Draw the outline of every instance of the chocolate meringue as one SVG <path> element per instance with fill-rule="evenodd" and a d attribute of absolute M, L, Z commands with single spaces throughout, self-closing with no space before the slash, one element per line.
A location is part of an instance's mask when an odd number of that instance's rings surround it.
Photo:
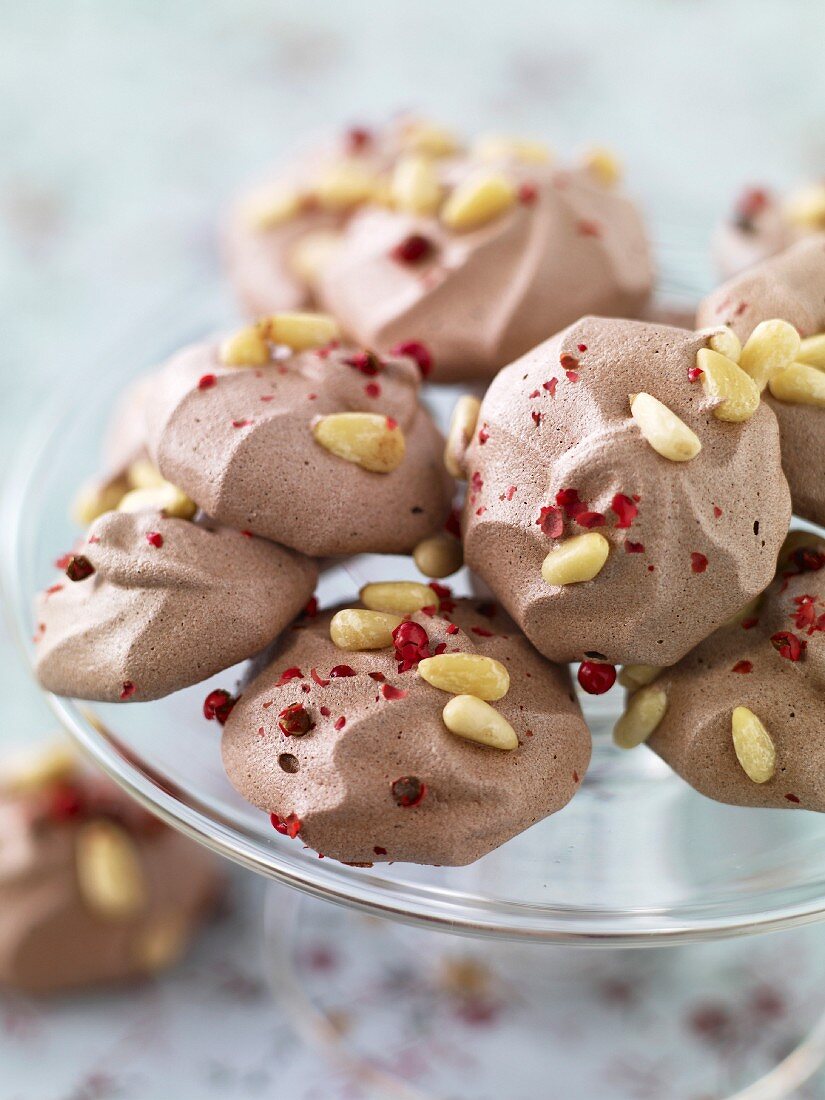
<path fill-rule="evenodd" d="M 210 527 L 148 511 L 107 513 L 94 522 L 82 544 L 62 562 L 66 574 L 39 595 L 36 608 L 36 673 L 43 688 L 61 695 L 112 702 L 153 700 L 205 679 L 263 650 L 291 621 L 311 597 L 317 577 L 316 563 L 290 550 L 234 530 Z"/>
<path fill-rule="evenodd" d="M 621 663 L 672 664 L 769 584 L 790 517 L 789 493 L 780 465 L 778 430 L 772 411 L 759 401 L 751 418 L 738 423 L 723 422 L 713 413 L 719 402 L 707 396 L 695 370 L 697 352 L 707 344 L 707 336 L 680 329 L 630 321 L 584 318 L 502 371 L 486 393 L 464 461 L 469 483 L 462 524 L 466 562 L 490 587 L 538 650 L 555 661 L 574 661 L 587 657 Z M 663 425 L 679 445 L 670 458 L 655 430 Z"/>
<path fill-rule="evenodd" d="M 523 164 L 514 159 L 491 165 L 467 158 L 438 163 L 438 184 L 447 198 L 439 213 L 418 214 L 372 206 L 365 207 L 348 222 L 339 246 L 319 275 L 318 297 L 357 341 L 385 353 L 403 341 L 420 340 L 429 348 L 434 365 L 432 378 L 438 381 L 492 377 L 501 367 L 586 312 L 618 316 L 640 316 L 650 296 L 653 274 L 650 252 L 641 218 L 633 203 L 589 169 L 557 170 L 548 164 Z M 493 178 L 499 212 L 471 228 L 453 228 L 448 213 L 451 199 L 461 188 Z"/>
<path fill-rule="evenodd" d="M 696 324 L 703 326 L 727 324 L 743 342 L 762 321 L 778 317 L 795 326 L 803 338 L 825 333 L 825 234 L 820 233 L 800 241 L 785 251 L 723 284 L 699 305 Z M 825 464 L 822 459 L 825 442 L 825 409 L 819 406 L 778 399 L 767 389 L 764 397 L 777 417 L 780 431 L 783 467 L 791 490 L 794 512 L 816 523 L 825 524 Z"/>
<path fill-rule="evenodd" d="M 29 756 L 24 763 L 0 762 L 0 987 L 14 992 L 39 995 L 60 993 L 106 983 L 130 981 L 157 973 L 179 959 L 220 894 L 221 880 L 216 861 L 208 852 L 146 813 L 109 782 L 80 769 L 66 750 L 59 746 Z"/>
<path fill-rule="evenodd" d="M 448 598 L 448 590 L 435 585 L 434 607 L 408 615 L 392 636 L 396 646 L 364 652 L 341 650 L 329 637 L 334 612 L 326 612 L 285 638 L 272 663 L 247 686 L 227 721 L 223 735 L 223 760 L 230 781 L 245 798 L 270 814 L 275 828 L 342 862 L 402 861 L 443 865 L 469 864 L 567 803 L 579 787 L 590 758 L 590 737 L 570 684 L 568 671 L 543 661 L 504 613 L 493 606 Z M 457 697 L 426 682 L 420 660 L 444 650 L 488 657 L 510 686 L 482 694 L 515 734 L 512 752 L 468 740 L 447 728 L 445 706 Z M 475 697 L 469 709 L 490 707 Z"/>
<path fill-rule="evenodd" d="M 775 580 L 757 606 L 713 634 L 671 669 L 664 670 L 648 690 L 663 692 L 667 702 L 663 717 L 647 744 L 697 790 L 711 798 L 734 805 L 825 810 L 825 772 L 817 751 L 825 740 L 825 569 L 825 543 L 808 533 L 794 531 Z"/>
<path fill-rule="evenodd" d="M 807 236 L 825 230 L 825 184 L 811 184 L 797 190 L 784 199 L 764 188 L 746 188 L 738 198 L 730 217 L 716 228 L 712 242 L 712 251 L 715 263 L 723 278 L 728 279 L 783 251 Z"/>
<path fill-rule="evenodd" d="M 254 533 L 314 556 L 376 552 L 407 553 L 423 538 L 441 529 L 449 513 L 453 484 L 439 463 L 443 440 L 419 398 L 420 372 L 412 358 L 379 358 L 371 353 L 333 346 L 278 356 L 257 367 L 227 367 L 221 356 L 221 341 L 213 340 L 184 349 L 158 374 L 146 412 L 150 453 L 163 475 L 186 492 L 206 513 L 221 523 Z M 404 458 L 388 472 L 367 469 L 328 448 L 318 430 L 323 419 L 356 412 L 364 413 L 396 443 Z"/>

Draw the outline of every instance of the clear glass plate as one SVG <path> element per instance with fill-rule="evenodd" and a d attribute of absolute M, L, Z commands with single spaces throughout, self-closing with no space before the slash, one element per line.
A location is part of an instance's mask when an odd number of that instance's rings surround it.
<path fill-rule="evenodd" d="M 594 737 L 594 760 L 579 795 L 565 808 L 468 868 L 433 868 L 401 864 L 362 869 L 342 866 L 276 834 L 265 816 L 236 796 L 221 770 L 218 728 L 202 719 L 201 703 L 210 686 L 234 686 L 239 668 L 157 703 L 119 706 L 50 699 L 59 719 L 96 761 L 132 794 L 188 834 L 242 864 L 307 893 L 391 917 L 469 934 L 576 944 L 652 944 L 730 935 L 818 919 L 825 913 L 825 817 L 800 811 L 747 810 L 716 804 L 693 792 L 647 749 L 622 754 L 611 745 L 609 733 L 621 705 L 620 691 L 583 700 Z M 74 386 L 35 426 L 9 477 L 2 508 L 3 568 L 7 605 L 28 657 L 32 656 L 31 596 L 52 577 L 52 560 L 71 545 L 76 533 L 66 516 L 67 505 L 80 481 L 95 472 L 98 443 L 109 406 L 127 378 L 151 366 L 178 346 L 227 322 L 225 306 L 200 290 L 178 296 L 167 312 L 148 318 L 88 371 L 73 370 Z M 366 579 L 416 577 L 409 559 L 366 556 L 326 571 L 318 591 L 323 605 L 351 598 Z M 679 238 L 664 255 L 666 296 L 677 305 L 690 305 L 706 281 L 701 262 L 681 265 L 678 278 L 667 276 L 671 257 L 686 256 Z M 430 390 L 427 396 L 439 418 L 448 414 L 457 390 L 444 387 Z M 470 592 L 467 576 L 451 579 L 458 594 Z"/>

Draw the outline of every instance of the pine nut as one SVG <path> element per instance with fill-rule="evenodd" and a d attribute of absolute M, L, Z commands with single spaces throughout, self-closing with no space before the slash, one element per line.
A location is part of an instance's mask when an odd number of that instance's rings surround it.
<path fill-rule="evenodd" d="M 324 346 L 341 335 L 337 321 L 329 314 L 308 312 L 286 312 L 272 315 L 258 323 L 264 326 L 266 338 L 273 344 L 284 345 L 297 352 Z"/>
<path fill-rule="evenodd" d="M 621 163 L 615 154 L 610 150 L 603 147 L 594 147 L 585 152 L 583 162 L 585 167 L 599 182 L 608 187 L 614 186 L 622 179 L 622 168 Z"/>
<path fill-rule="evenodd" d="M 127 479 L 131 489 L 156 488 L 168 484 L 154 464 L 147 459 L 143 458 L 131 463 L 127 471 Z"/>
<path fill-rule="evenodd" d="M 640 393 L 630 397 L 631 413 L 642 435 L 655 451 L 668 460 L 680 462 L 688 461 L 696 457 L 701 449 L 701 442 L 694 432 L 671 410 L 656 398 L 646 393 Z"/>
<path fill-rule="evenodd" d="M 490 701 L 501 699 L 509 690 L 510 678 L 506 667 L 495 659 L 478 654 L 456 653 L 446 653 L 427 658 L 419 661 L 418 672 L 420 677 L 437 689 L 455 694 L 464 694 Z"/>
<path fill-rule="evenodd" d="M 323 210 L 334 212 L 346 211 L 371 199 L 376 187 L 376 175 L 359 162 L 345 160 L 330 166 L 314 183 L 311 192 Z"/>
<path fill-rule="evenodd" d="M 697 366 L 703 372 L 701 378 L 703 388 L 706 395 L 717 402 L 713 408 L 713 413 L 716 418 L 725 422 L 743 422 L 753 416 L 759 406 L 761 392 L 758 383 L 733 361 L 713 350 L 706 348 L 697 353 Z"/>
<path fill-rule="evenodd" d="M 182 913 L 161 915 L 139 930 L 133 950 L 135 960 L 142 970 L 155 973 L 164 969 L 181 956 L 186 941 L 187 931 L 186 918 Z"/>
<path fill-rule="evenodd" d="M 459 540 L 449 535 L 438 534 L 425 539 L 418 543 L 412 554 L 416 566 L 422 574 L 428 577 L 438 579 L 449 576 L 458 571 L 463 565 L 463 553 L 461 544 Z"/>
<path fill-rule="evenodd" d="M 610 551 L 610 543 L 601 533 L 591 531 L 584 534 L 571 537 L 559 543 L 545 558 L 541 570 L 544 581 L 553 586 L 590 581 L 598 575 L 606 562 Z"/>
<path fill-rule="evenodd" d="M 738 364 L 742 350 L 741 342 L 735 332 L 726 325 L 720 328 L 711 330 L 707 336 L 708 347 Z"/>
<path fill-rule="evenodd" d="M 456 153 L 459 149 L 459 143 L 454 133 L 446 128 L 424 120 L 413 120 L 406 124 L 402 132 L 402 144 L 409 150 L 434 158 L 450 156 Z"/>
<path fill-rule="evenodd" d="M 93 913 L 110 920 L 128 920 L 137 914 L 147 904 L 147 890 L 138 850 L 128 833 L 120 826 L 104 820 L 96 820 L 83 825 L 77 837 L 75 852 L 77 883 L 84 902 Z"/>
<path fill-rule="evenodd" d="M 97 518 L 107 512 L 116 510 L 123 497 L 128 491 L 129 487 L 125 479 L 118 478 L 104 483 L 90 483 L 82 487 L 75 496 L 71 508 L 71 517 L 78 526 L 87 527 Z"/>
<path fill-rule="evenodd" d="M 503 135 L 485 135 L 474 144 L 473 153 L 476 159 L 490 162 L 510 160 L 532 165 L 547 164 L 552 160 L 551 150 L 546 143 L 536 140 Z"/>
<path fill-rule="evenodd" d="M 802 342 L 797 331 L 791 324 L 779 319 L 772 319 L 761 322 L 755 329 L 744 345 L 739 361 L 739 366 L 758 384 L 761 393 L 774 373 L 790 365 L 797 357 Z"/>
<path fill-rule="evenodd" d="M 635 691 L 655 681 L 664 671 L 661 667 L 641 664 L 623 666 L 618 675 L 619 683 L 629 691 Z"/>
<path fill-rule="evenodd" d="M 475 696 L 468 694 L 460 694 L 451 699 L 445 706 L 442 713 L 444 724 L 450 732 L 469 740 L 497 749 L 510 751 L 518 748 L 518 738 L 512 727 L 503 716 L 487 703 Z"/>
<path fill-rule="evenodd" d="M 804 229 L 814 229 L 825 228 L 825 185 L 819 184 L 812 184 L 798 190 L 789 197 L 784 206 L 784 213 L 788 220 Z"/>
<path fill-rule="evenodd" d="M 5 755 L 0 766 L 0 791 L 16 794 L 31 793 L 36 792 L 56 782 L 67 779 L 74 773 L 77 765 L 76 755 L 68 744 L 61 742 L 56 742 L 37 750 L 26 750 Z"/>
<path fill-rule="evenodd" d="M 798 362 L 820 368 L 825 370 L 825 332 L 802 340 L 800 346 L 799 352 L 796 357 Z"/>
<path fill-rule="evenodd" d="M 134 489 L 125 494 L 118 505 L 117 511 L 133 514 L 148 511 L 161 511 L 171 518 L 192 519 L 197 511 L 197 505 L 178 488 L 169 482 L 152 488 Z"/>
<path fill-rule="evenodd" d="M 472 176 L 458 185 L 446 201 L 441 211 L 441 221 L 450 229 L 456 232 L 462 232 L 475 229 L 500 216 L 512 207 L 516 201 L 516 189 L 513 183 L 503 175 L 490 173 Z"/>
<path fill-rule="evenodd" d="M 455 478 L 466 479 L 465 455 L 475 431 L 481 404 L 478 398 L 471 395 L 463 395 L 457 401 L 452 414 L 444 454 L 444 464 L 449 474 Z"/>
<path fill-rule="evenodd" d="M 403 621 L 400 616 L 377 611 L 354 609 L 346 609 L 335 613 L 330 624 L 330 638 L 338 648 L 351 651 L 372 650 L 386 648 L 393 645 L 392 631 Z"/>
<path fill-rule="evenodd" d="M 437 211 L 441 202 L 442 190 L 440 182 L 430 159 L 421 155 L 404 156 L 398 161 L 392 177 L 390 194 L 394 206 L 401 211 L 418 215 L 431 215 Z"/>
<path fill-rule="evenodd" d="M 389 473 L 400 467 L 405 455 L 405 438 L 399 426 L 382 415 L 371 413 L 348 412 L 333 414 L 318 418 L 312 426 L 313 435 L 317 443 L 338 457 L 358 465 L 369 471 L 379 473 Z"/>
<path fill-rule="evenodd" d="M 815 367 L 800 363 L 795 363 L 772 376 L 769 385 L 771 394 L 780 401 L 796 404 L 802 404 L 825 408 L 825 372 Z"/>
<path fill-rule="evenodd" d="M 222 343 L 219 354 L 220 361 L 225 365 L 235 367 L 260 366 L 270 362 L 270 350 L 265 334 L 260 325 L 251 325 L 236 332 Z"/>
<path fill-rule="evenodd" d="M 738 706 L 732 711 L 732 737 L 734 749 L 739 763 L 749 779 L 758 784 L 765 783 L 773 777 L 776 767 L 776 752 L 774 744 L 767 730 L 758 717 L 746 707 Z"/>
<path fill-rule="evenodd" d="M 300 212 L 304 197 L 296 190 L 282 188 L 263 192 L 249 201 L 244 210 L 245 219 L 251 228 L 263 232 L 274 228 L 296 217 Z"/>
<path fill-rule="evenodd" d="M 331 229 L 316 229 L 305 234 L 297 240 L 290 250 L 287 263 L 292 273 L 305 283 L 311 286 L 315 284 L 338 250 L 341 243 L 341 232 Z"/>
<path fill-rule="evenodd" d="M 661 722 L 666 712 L 668 703 L 666 693 L 654 685 L 642 687 L 631 696 L 625 711 L 614 726 L 614 740 L 617 746 L 624 749 L 629 749 L 641 744 L 649 738 Z"/>
<path fill-rule="evenodd" d="M 362 603 L 371 610 L 404 615 L 412 614 L 426 607 L 436 606 L 437 598 L 432 588 L 419 582 L 399 581 L 397 582 L 376 582 L 365 585 L 360 591 L 359 596 Z"/>

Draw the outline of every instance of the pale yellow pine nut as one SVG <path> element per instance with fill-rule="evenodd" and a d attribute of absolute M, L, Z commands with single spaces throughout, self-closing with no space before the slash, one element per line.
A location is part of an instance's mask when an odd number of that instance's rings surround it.
<path fill-rule="evenodd" d="M 329 314 L 313 312 L 300 312 L 296 311 L 273 314 L 261 320 L 258 324 L 267 340 L 273 344 L 284 345 L 297 352 L 325 346 L 342 335 L 337 321 Z"/>
<path fill-rule="evenodd" d="M 146 511 L 162 511 L 166 516 L 183 519 L 192 519 L 197 511 L 197 505 L 189 497 L 173 484 L 165 481 L 163 484 L 150 488 L 132 490 L 125 494 L 118 505 L 117 511 L 134 514 Z"/>
<path fill-rule="evenodd" d="M 465 694 L 489 701 L 493 701 L 503 698 L 508 692 L 510 685 L 509 673 L 504 665 L 492 658 L 478 654 L 456 653 L 446 653 L 421 660 L 418 665 L 418 675 L 436 689 L 455 694 Z"/>
<path fill-rule="evenodd" d="M 584 166 L 605 186 L 610 187 L 615 186 L 622 178 L 622 168 L 620 160 L 612 151 L 603 147 L 593 147 L 585 152 L 583 159 Z"/>
<path fill-rule="evenodd" d="M 713 408 L 713 414 L 716 418 L 725 422 L 742 422 L 751 418 L 759 407 L 761 391 L 757 382 L 733 361 L 709 348 L 703 348 L 697 354 L 696 364 L 702 372 L 701 380 L 704 391 L 707 396 L 717 402 Z"/>
<path fill-rule="evenodd" d="M 405 437 L 399 426 L 389 423 L 387 417 L 372 413 L 346 412 L 319 417 L 312 426 L 313 436 L 317 443 L 336 456 L 359 466 L 368 471 L 385 474 L 394 471 L 402 464 L 405 454 Z"/>
<path fill-rule="evenodd" d="M 267 231 L 295 218 L 300 213 L 304 197 L 296 190 L 285 188 L 276 188 L 263 191 L 249 200 L 242 213 L 249 227 L 262 232 Z"/>
<path fill-rule="evenodd" d="M 392 631 L 403 621 L 400 616 L 384 612 L 356 609 L 344 609 L 334 615 L 330 624 L 330 638 L 338 648 L 351 651 L 375 650 L 389 647 L 393 645 Z"/>
<path fill-rule="evenodd" d="M 641 744 L 649 738 L 661 722 L 666 712 L 668 702 L 666 692 L 652 684 L 640 688 L 631 697 L 624 713 L 617 722 L 614 728 L 614 741 L 619 748 L 629 749 Z"/>
<path fill-rule="evenodd" d="M 786 403 L 809 405 L 825 409 L 825 372 L 815 367 L 800 363 L 795 363 L 773 375 L 769 383 L 770 392 L 777 399 Z"/>
<path fill-rule="evenodd" d="M 147 903 L 147 887 L 136 845 L 124 828 L 109 821 L 96 820 L 81 826 L 75 845 L 75 862 L 78 888 L 84 903 L 91 912 L 105 919 L 114 920 L 128 920 L 141 911 Z"/>
<path fill-rule="evenodd" d="M 451 418 L 444 453 L 444 463 L 449 475 L 461 479 L 466 478 L 466 451 L 471 441 L 477 425 L 481 403 L 479 399 L 471 395 L 462 395 L 456 402 Z"/>
<path fill-rule="evenodd" d="M 404 126 L 401 137 L 403 146 L 412 151 L 434 158 L 450 156 L 456 153 L 459 149 L 459 143 L 453 131 L 425 120 L 412 120 Z"/>
<path fill-rule="evenodd" d="M 239 330 L 225 340 L 220 347 L 219 358 L 224 365 L 236 367 L 251 367 L 265 365 L 270 359 L 270 349 L 264 332 L 259 325 L 252 325 Z"/>
<path fill-rule="evenodd" d="M 738 364 L 742 351 L 741 341 L 735 332 L 726 325 L 709 333 L 707 340 L 708 348 L 722 355 Z"/>
<path fill-rule="evenodd" d="M 431 160 L 421 155 L 411 155 L 400 158 L 393 173 L 390 192 L 393 205 L 400 211 L 418 215 L 432 215 L 438 210 L 442 196 L 442 188 Z"/>
<path fill-rule="evenodd" d="M 370 201 L 376 189 L 377 181 L 375 173 L 359 162 L 344 160 L 328 167 L 315 181 L 312 187 L 312 193 L 323 210 L 334 212 L 345 211 L 353 207 Z"/>
<path fill-rule="evenodd" d="M 360 600 L 368 609 L 402 615 L 408 615 L 418 611 L 425 607 L 437 606 L 438 598 L 431 587 L 417 582 L 398 581 L 396 582 L 376 582 L 365 585 L 359 592 Z"/>
<path fill-rule="evenodd" d="M 825 333 L 821 333 L 804 339 L 801 342 L 799 352 L 797 356 L 797 361 L 807 365 L 825 369 Z"/>
<path fill-rule="evenodd" d="M 690 461 L 698 455 L 702 445 L 695 433 L 670 409 L 656 398 L 646 393 L 639 393 L 631 396 L 630 400 L 631 414 L 643 437 L 658 454 L 671 461 L 680 462 Z"/>
<path fill-rule="evenodd" d="M 511 136 L 490 134 L 483 136 L 473 145 L 473 153 L 476 159 L 490 162 L 501 161 L 515 161 L 532 165 L 549 164 L 553 158 L 550 147 L 542 141 Z"/>
<path fill-rule="evenodd" d="M 186 942 L 187 926 L 186 917 L 181 913 L 166 913 L 152 920 L 145 926 L 139 929 L 132 950 L 133 957 L 140 969 L 152 974 L 161 971 L 178 959 L 182 953 Z"/>
<path fill-rule="evenodd" d="M 507 212 L 516 203 L 516 189 L 512 181 L 503 175 L 495 173 L 473 175 L 457 185 L 444 204 L 441 211 L 441 222 L 455 232 L 470 231 L 488 223 Z"/>
<path fill-rule="evenodd" d="M 776 767 L 776 750 L 769 733 L 758 717 L 746 707 L 738 706 L 732 711 L 732 737 L 734 749 L 739 763 L 750 780 L 758 784 L 765 783 L 773 777 Z"/>
<path fill-rule="evenodd" d="M 14 794 L 33 793 L 71 776 L 77 768 L 77 757 L 69 744 L 62 742 L 55 742 L 34 750 L 22 750 L 5 754 L 0 765 L 0 790 Z"/>
<path fill-rule="evenodd" d="M 807 230 L 825 228 L 825 184 L 812 184 L 798 190 L 789 196 L 784 205 L 784 213 L 787 219 L 795 225 Z"/>
<path fill-rule="evenodd" d="M 598 575 L 606 562 L 610 551 L 610 543 L 601 533 L 591 531 L 581 535 L 573 536 L 559 543 L 545 558 L 541 570 L 544 581 L 553 586 L 590 581 Z"/>
<path fill-rule="evenodd" d="M 106 482 L 85 484 L 76 494 L 71 506 L 71 517 L 78 526 L 86 527 L 104 513 L 116 510 L 120 502 L 129 489 L 127 481 L 121 477 Z"/>
<path fill-rule="evenodd" d="M 168 484 L 154 464 L 149 459 L 141 458 L 130 464 L 127 471 L 127 478 L 130 488 L 136 489 L 155 488 Z"/>
<path fill-rule="evenodd" d="M 618 678 L 620 685 L 631 691 L 635 691 L 655 681 L 665 671 L 660 667 L 641 664 L 623 666 L 619 673 Z"/>
<path fill-rule="evenodd" d="M 796 329 L 787 322 L 780 319 L 771 319 L 759 323 L 743 346 L 738 365 L 758 384 L 761 393 L 775 372 L 789 366 L 797 357 L 801 343 L 800 337 Z"/>
<path fill-rule="evenodd" d="M 442 714 L 444 724 L 453 734 L 486 746 L 501 750 L 512 751 L 518 747 L 518 737 L 509 722 L 497 711 L 486 702 L 476 696 L 468 694 L 458 694 L 445 705 Z"/>
<path fill-rule="evenodd" d="M 412 555 L 416 566 L 423 575 L 437 579 L 449 576 L 458 571 L 463 566 L 463 553 L 460 541 L 451 535 L 438 534 L 423 540 L 416 545 Z"/>
<path fill-rule="evenodd" d="M 297 240 L 289 250 L 287 262 L 290 271 L 305 283 L 311 286 L 315 284 L 331 261 L 340 247 L 342 235 L 339 231 L 327 228 L 309 231 Z"/>

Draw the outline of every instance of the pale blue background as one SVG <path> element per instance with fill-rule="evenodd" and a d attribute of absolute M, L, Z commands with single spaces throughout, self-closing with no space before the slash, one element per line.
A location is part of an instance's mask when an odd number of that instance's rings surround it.
<path fill-rule="evenodd" d="M 563 154 L 595 140 L 622 150 L 631 187 L 646 203 L 656 226 L 676 221 L 694 228 L 699 243 L 741 184 L 764 180 L 778 185 L 825 172 L 825 10 L 820 0 L 576 0 L 570 3 L 474 0 L 309 0 L 303 4 L 254 0 L 18 0 L 5 0 L 0 11 L 0 461 L 6 460 L 35 419 L 42 394 L 67 386 L 67 400 L 84 400 L 69 384 L 87 362 L 155 308 L 195 284 L 218 280 L 215 220 L 236 185 L 255 175 L 298 136 L 326 124 L 376 118 L 397 107 L 416 106 L 457 124 L 527 132 L 547 137 Z M 25 738 L 41 733 L 51 722 L 7 643 L 0 639 L 0 739 Z M 185 973 L 169 985 L 169 997 L 184 1004 L 189 992 Z M 54 1095 L 69 1094 L 73 1067 L 70 1055 Z M 26 1076 L 17 1077 L 17 1097 L 28 1100 Z"/>

